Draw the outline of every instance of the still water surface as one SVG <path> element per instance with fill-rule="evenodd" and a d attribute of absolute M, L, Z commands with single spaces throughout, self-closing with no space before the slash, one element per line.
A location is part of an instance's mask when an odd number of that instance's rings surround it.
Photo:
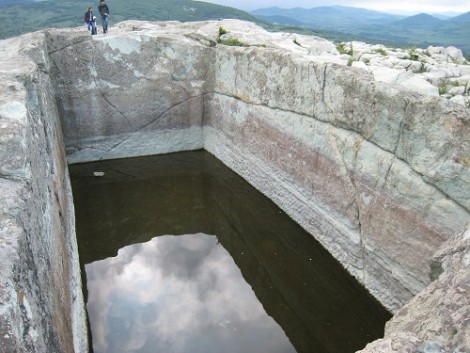
<path fill-rule="evenodd" d="M 216 236 L 201 234 L 157 237 L 145 243 L 131 245 L 120 250 L 117 256 L 86 265 L 87 283 L 89 293 L 88 308 L 95 352 L 192 352 L 197 353 L 240 352 L 296 352 L 281 328 L 265 311 L 228 252 L 218 242 Z"/>
<path fill-rule="evenodd" d="M 274 353 L 278 352 L 347 353 L 363 348 L 365 344 L 383 335 L 383 327 L 390 314 L 379 304 L 308 234 L 270 201 L 208 153 L 197 151 L 160 156 L 118 160 L 70 166 L 76 211 L 77 233 L 94 353 L 147 353 L 151 352 L 184 353 L 213 352 Z M 106 172 L 103 178 L 92 177 L 94 170 Z"/>

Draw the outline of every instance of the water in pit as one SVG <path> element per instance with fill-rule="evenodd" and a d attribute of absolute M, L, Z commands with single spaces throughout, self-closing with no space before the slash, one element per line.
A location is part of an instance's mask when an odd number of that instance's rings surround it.
<path fill-rule="evenodd" d="M 207 152 L 197 151 L 150 157 L 116 160 L 70 166 L 74 197 L 79 248 L 94 353 L 148 353 L 152 352 L 177 353 L 219 352 L 228 353 L 270 353 L 281 352 L 348 353 L 361 349 L 369 342 L 383 335 L 383 327 L 391 315 L 378 303 L 308 234 L 270 201 Z M 105 172 L 103 177 L 92 176 L 95 171 Z"/>

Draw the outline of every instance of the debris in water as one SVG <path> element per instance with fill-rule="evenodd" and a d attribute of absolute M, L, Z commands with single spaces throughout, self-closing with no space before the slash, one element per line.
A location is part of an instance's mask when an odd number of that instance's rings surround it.
<path fill-rule="evenodd" d="M 99 172 L 93 172 L 93 175 L 96 177 L 102 177 L 106 174 L 103 172 L 97 171 Z"/>

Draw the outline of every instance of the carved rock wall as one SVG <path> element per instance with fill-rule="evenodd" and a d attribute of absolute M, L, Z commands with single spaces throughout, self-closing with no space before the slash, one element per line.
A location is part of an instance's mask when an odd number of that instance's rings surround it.
<path fill-rule="evenodd" d="M 245 30 L 263 46 L 235 47 L 215 44 L 219 25 L 237 33 L 243 32 L 243 22 L 224 21 L 186 24 L 126 22 L 115 29 L 114 34 L 90 38 L 83 34 L 50 32 L 48 46 L 54 65 L 53 73 L 69 162 L 76 162 L 205 148 L 272 199 L 313 235 L 390 310 L 395 311 L 430 283 L 432 256 L 442 243 L 465 226 L 469 219 L 470 196 L 468 158 L 469 110 L 437 97 L 425 96 L 377 81 L 365 70 L 316 59 L 310 53 L 321 55 L 335 48 L 321 39 L 310 40 L 311 47 L 306 55 L 269 43 L 279 43 L 279 38 L 251 25 Z"/>
<path fill-rule="evenodd" d="M 10 321 L 17 324 L 12 337 L 27 337 L 19 344 L 54 347 L 51 351 L 85 351 L 81 334 L 83 315 L 78 308 L 80 301 L 71 199 L 61 138 L 65 144 L 68 162 L 74 163 L 205 148 L 274 201 L 314 236 L 391 311 L 395 312 L 430 284 L 435 251 L 459 242 L 446 243 L 452 236 L 460 240 L 470 218 L 470 147 L 468 140 L 470 129 L 470 110 L 445 99 L 417 94 L 393 85 L 377 82 L 368 71 L 328 61 L 323 54 L 334 51 L 334 45 L 322 39 L 296 36 L 294 46 L 291 37 L 268 33 L 253 25 L 235 21 L 191 23 L 146 23 L 129 21 L 113 28 L 108 35 L 91 36 L 78 29 L 45 31 L 0 43 L 7 55 L 4 60 L 1 116 L 3 125 L 1 183 L 5 185 L 5 206 L 2 210 L 2 241 L 11 243 L 1 251 L 13 251 L 1 276 L 8 295 L 1 311 Z M 437 331 L 406 324 L 413 320 L 400 311 L 388 329 L 385 345 L 404 335 L 414 335 L 412 341 L 428 340 Z M 248 47 L 232 47 L 216 44 L 219 26 L 236 34 L 246 30 L 254 42 Z M 432 315 L 431 309 L 415 298 L 411 303 L 413 315 Z M 432 283 L 446 299 L 444 277 Z M 452 300 L 443 300 L 443 313 L 453 313 Z M 46 317 L 45 321 L 27 325 L 25 317 Z M 61 337 L 71 333 L 74 342 L 64 343 Z M 469 303 L 461 302 L 458 308 L 468 308 Z M 450 269 L 442 275 L 454 277 Z M 69 308 L 57 314 L 58 307 Z"/>
<path fill-rule="evenodd" d="M 463 232 L 455 235 L 444 244 L 435 255 L 433 259 L 436 267 L 440 269 L 440 274 L 438 278 L 400 309 L 386 325 L 385 332 L 385 338 L 373 342 L 366 346 L 362 353 L 420 352 L 467 352 L 470 345 L 470 275 L 470 227 Z"/>
<path fill-rule="evenodd" d="M 376 82 L 364 72 L 333 64 L 316 63 L 273 50 L 220 48 L 217 52 L 215 93 L 209 98 L 205 132 L 205 148 L 253 183 L 310 232 L 391 311 L 396 310 L 430 282 L 430 259 L 441 243 L 468 223 L 468 204 L 462 197 L 468 189 L 467 169 L 459 160 L 465 154 L 456 141 L 464 142 L 468 127 L 468 110 L 443 106 L 434 98 L 408 94 Z M 462 187 L 457 190 L 452 182 L 461 183 Z M 450 142 L 444 135 L 453 136 Z"/>
<path fill-rule="evenodd" d="M 67 147 L 69 163 L 75 162 L 164 153 L 202 148 L 203 96 L 206 92 L 207 78 L 211 76 L 208 71 L 206 47 L 183 36 L 168 35 L 156 36 L 138 32 L 132 35 L 100 37 L 95 40 L 84 34 L 72 35 L 59 33 L 50 35 L 48 44 L 51 59 L 54 63 L 53 76 L 55 82 L 59 112 L 62 119 L 64 138 Z"/>
<path fill-rule="evenodd" d="M 49 64 L 44 33 L 37 33 L 1 42 L 0 47 L 4 49 L 0 63 L 0 158 L 0 256 L 2 264 L 0 268 L 0 352 L 86 352 L 88 348 L 78 255 L 75 236 L 73 203 L 60 124 L 52 85 L 48 74 Z"/>

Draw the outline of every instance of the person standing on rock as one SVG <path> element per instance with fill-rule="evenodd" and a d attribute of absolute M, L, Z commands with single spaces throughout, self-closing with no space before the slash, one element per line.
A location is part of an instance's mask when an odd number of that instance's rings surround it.
<path fill-rule="evenodd" d="M 107 33 L 108 29 L 109 7 L 108 9 L 108 7 L 104 0 L 100 0 L 100 5 L 99 3 L 98 9 L 100 13 L 102 22 L 103 30 L 104 33 Z"/>
<path fill-rule="evenodd" d="M 92 29 L 91 30 L 91 34 L 93 35 L 97 33 L 96 26 L 96 18 L 93 14 L 93 8 L 90 6 L 84 16 L 84 20 L 86 24 L 87 22 L 88 30 Z"/>

